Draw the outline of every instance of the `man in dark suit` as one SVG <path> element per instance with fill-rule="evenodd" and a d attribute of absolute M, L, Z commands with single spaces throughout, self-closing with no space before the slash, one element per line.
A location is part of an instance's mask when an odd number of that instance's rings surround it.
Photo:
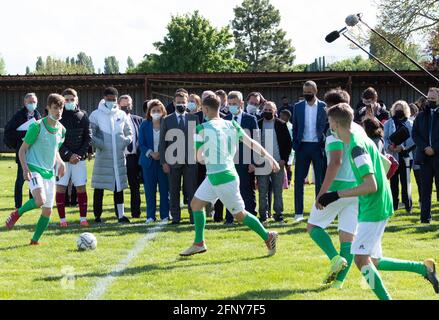
<path fill-rule="evenodd" d="M 429 224 L 431 220 L 431 202 L 433 178 L 439 180 L 439 117 L 438 113 L 439 107 L 439 88 L 430 88 L 428 94 L 428 103 L 424 111 L 419 113 L 414 122 L 412 132 L 412 137 L 416 145 L 415 164 L 420 165 L 422 186 L 421 191 L 421 223 Z"/>
<path fill-rule="evenodd" d="M 24 98 L 24 104 L 22 108 L 16 112 L 6 125 L 4 133 L 5 143 L 8 147 L 16 150 L 16 154 L 17 172 L 14 192 L 15 206 L 16 210 L 22 206 L 22 192 L 24 181 L 22 168 L 18 156 L 18 152 L 23 142 L 23 140 L 28 128 L 20 127 L 27 122 L 42 119 L 40 114 L 37 109 L 38 100 L 35 93 L 27 93 Z"/>
<path fill-rule="evenodd" d="M 126 156 L 127 173 L 131 196 L 131 214 L 133 218 L 140 218 L 141 214 L 140 205 L 141 207 L 140 188 L 141 167 L 138 165 L 140 152 L 139 145 L 139 129 L 143 119 L 136 115 L 131 114 L 133 102 L 131 97 L 128 95 L 123 95 L 118 98 L 118 103 L 121 110 L 127 113 L 131 130 L 133 134 L 133 141 L 127 148 L 125 152 Z"/>
<path fill-rule="evenodd" d="M 259 190 L 259 206 L 260 220 L 265 223 L 267 220 L 269 206 L 268 195 L 270 191 L 270 180 L 274 198 L 274 220 L 277 222 L 283 222 L 283 199 L 282 195 L 283 191 L 283 185 L 285 177 L 285 168 L 288 162 L 292 147 L 291 135 L 285 122 L 276 118 L 277 108 L 274 102 L 267 101 L 264 106 L 262 114 L 262 119 L 258 121 L 258 125 L 261 132 L 261 144 L 273 157 L 280 164 L 280 171 L 276 173 L 272 172 L 257 174 Z"/>
<path fill-rule="evenodd" d="M 184 181 L 183 185 L 186 190 L 186 194 L 188 198 L 188 203 L 190 203 L 196 190 L 197 182 L 197 168 L 194 145 L 195 128 L 199 123 L 199 119 L 197 115 L 187 113 L 188 95 L 183 92 L 177 92 L 174 99 L 175 108 L 175 112 L 164 119 L 161 124 L 159 150 L 161 156 L 160 161 L 164 171 L 169 176 L 170 200 L 170 210 L 172 217 L 172 224 L 179 224 L 181 219 L 180 196 L 182 176 Z M 189 205 L 190 222 L 193 224 L 193 218 L 191 209 Z"/>
<path fill-rule="evenodd" d="M 253 152 L 240 141 L 239 150 L 235 156 L 235 165 L 240 181 L 240 192 L 245 204 L 246 211 L 256 215 L 255 174 L 255 165 L 252 153 Z M 243 128 L 252 139 L 259 140 L 259 132 L 256 117 L 247 113 L 243 112 L 244 102 L 242 93 L 238 91 L 231 91 L 228 95 L 229 114 L 223 119 L 231 121 L 234 120 Z M 231 225 L 234 221 L 233 215 L 227 210 L 226 213 L 226 225 Z"/>
<path fill-rule="evenodd" d="M 304 101 L 297 103 L 294 108 L 293 125 L 293 147 L 296 156 L 295 173 L 295 220 L 299 221 L 303 220 L 304 195 L 304 182 L 309 170 L 311 162 L 315 173 L 315 191 L 316 197 L 319 192 L 323 180 L 325 159 L 324 151 L 325 137 L 325 129 L 327 125 L 327 117 L 325 109 L 326 105 L 324 102 L 319 100 L 316 96 L 318 91 L 316 83 L 312 81 L 308 81 L 304 84 L 303 91 Z"/>

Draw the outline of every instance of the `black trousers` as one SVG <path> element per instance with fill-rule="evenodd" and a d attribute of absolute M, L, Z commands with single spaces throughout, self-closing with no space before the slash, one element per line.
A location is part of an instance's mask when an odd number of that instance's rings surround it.
<path fill-rule="evenodd" d="M 102 189 L 94 189 L 93 202 L 93 209 L 95 218 L 100 218 L 102 214 L 103 208 L 103 202 L 104 190 Z M 124 195 L 123 190 L 119 192 L 114 192 L 113 197 L 115 214 L 118 219 L 118 213 L 117 204 L 124 204 Z"/>
<path fill-rule="evenodd" d="M 138 164 L 138 159 L 139 161 L 138 155 L 126 155 L 126 159 L 128 182 L 130 190 L 131 199 L 130 204 L 131 210 L 131 214 L 133 218 L 140 217 L 141 213 L 140 207 L 141 205 L 140 186 L 140 182 L 141 168 Z"/>
<path fill-rule="evenodd" d="M 398 210 L 399 198 L 399 182 L 401 182 L 401 186 L 402 202 L 404 203 L 406 211 L 410 211 L 412 208 L 412 200 L 411 173 L 411 169 L 414 162 L 408 158 L 404 158 L 400 156 L 399 159 L 399 166 L 397 171 L 390 181 L 392 193 L 394 211 Z"/>
<path fill-rule="evenodd" d="M 430 222 L 431 218 L 431 201 L 432 193 L 433 179 L 439 180 L 439 157 L 426 157 L 424 162 L 421 166 L 422 195 L 421 198 L 422 202 L 421 203 L 421 222 Z"/>
<path fill-rule="evenodd" d="M 413 170 L 416 182 L 418 188 L 418 192 L 419 206 L 422 211 L 422 206 L 421 208 L 422 202 L 422 181 L 421 172 L 420 168 L 416 170 Z"/>

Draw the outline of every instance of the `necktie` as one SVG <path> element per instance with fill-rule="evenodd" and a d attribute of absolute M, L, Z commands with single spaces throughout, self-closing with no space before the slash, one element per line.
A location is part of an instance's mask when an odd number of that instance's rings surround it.
<path fill-rule="evenodd" d="M 180 129 L 184 131 L 185 129 L 185 125 L 183 115 L 180 115 L 179 118 L 179 124 L 178 124 Z"/>

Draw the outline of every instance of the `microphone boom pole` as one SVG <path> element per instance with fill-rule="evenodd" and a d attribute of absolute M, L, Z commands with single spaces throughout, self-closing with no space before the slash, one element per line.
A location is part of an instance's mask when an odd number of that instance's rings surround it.
<path fill-rule="evenodd" d="M 344 37 L 355 45 L 363 51 L 374 59 L 383 66 L 390 71 L 395 75 L 401 80 L 408 85 L 417 92 L 424 97 L 427 98 L 427 96 L 421 91 L 412 84 L 393 69 L 382 61 L 377 57 L 370 52 L 369 52 L 354 40 L 348 36 L 344 33 L 341 33 Z"/>
<path fill-rule="evenodd" d="M 411 57 L 405 53 L 393 43 L 380 33 L 373 28 L 371 27 L 365 22 L 361 19 L 361 16 L 358 16 L 359 21 L 363 24 L 382 39 L 388 43 L 391 47 L 395 49 L 405 57 L 408 59 L 420 69 L 424 71 L 426 73 L 436 81 L 439 82 L 439 78 L 435 76 Z"/>

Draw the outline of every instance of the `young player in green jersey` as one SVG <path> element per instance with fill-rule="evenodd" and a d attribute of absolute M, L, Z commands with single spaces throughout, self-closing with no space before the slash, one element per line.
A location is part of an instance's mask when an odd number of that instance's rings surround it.
<path fill-rule="evenodd" d="M 42 207 L 42 213 L 36 226 L 35 232 L 31 240 L 31 245 L 38 245 L 38 242 L 49 223 L 53 205 L 56 186 L 55 183 L 55 166 L 58 165 L 58 176 L 63 177 L 65 170 L 65 166 L 60 156 L 58 151 L 64 140 L 65 134 L 65 129 L 60 123 L 65 102 L 64 98 L 60 95 L 56 94 L 52 94 L 48 96 L 47 105 L 48 116 L 30 125 L 19 152 L 19 157 L 23 170 L 24 179 L 28 181 L 33 198 L 28 201 L 20 208 L 12 212 L 6 221 L 6 227 L 11 230 L 19 218 L 25 213 L 31 210 Z"/>
<path fill-rule="evenodd" d="M 341 290 L 353 260 L 353 256 L 351 253 L 351 247 L 357 227 L 358 211 L 358 197 L 340 199 L 324 208 L 318 203 L 319 197 L 329 191 L 336 191 L 351 188 L 356 186 L 356 180 L 350 165 L 347 148 L 341 140 L 330 134 L 326 139 L 325 149 L 327 154 L 328 164 L 325 177 L 320 192 L 316 198 L 316 202 L 311 211 L 307 229 L 309 234 L 312 239 L 322 250 L 328 257 L 331 262 L 331 268 L 323 282 L 325 285 L 334 282 L 332 286 Z M 350 95 L 345 90 L 329 90 L 325 95 L 325 102 L 328 108 L 340 103 L 350 103 Z M 325 230 L 338 216 L 338 227 L 340 243 L 340 252 L 338 252 L 333 243 L 330 236 Z"/>
<path fill-rule="evenodd" d="M 393 214 L 392 196 L 384 162 L 383 157 L 372 140 L 368 138 L 364 130 L 353 122 L 353 111 L 348 104 L 339 104 L 328 109 L 328 116 L 331 129 L 334 135 L 344 142 L 348 146 L 349 158 L 358 186 L 353 188 L 326 193 L 320 197 L 319 202 L 324 208 L 340 198 L 359 197 L 359 208 L 357 233 L 350 252 L 354 255 L 354 261 L 378 299 L 387 300 L 391 298 L 385 287 L 380 275 L 379 271 L 404 271 L 416 273 L 426 278 L 433 286 L 435 292 L 439 294 L 439 283 L 436 273 L 436 262 L 432 259 L 427 259 L 423 262 L 406 261 L 383 257 L 382 252 L 381 242 L 385 227 L 389 219 Z"/>
<path fill-rule="evenodd" d="M 186 256 L 206 252 L 207 248 L 204 239 L 204 231 L 206 220 L 204 207 L 210 203 L 215 203 L 219 198 L 224 205 L 234 216 L 237 220 L 242 222 L 254 231 L 265 241 L 270 255 L 275 255 L 278 233 L 267 231 L 257 217 L 245 211 L 245 206 L 239 190 L 239 177 L 234 166 L 234 158 L 239 141 L 241 141 L 265 159 L 269 165 L 269 169 L 278 172 L 280 169 L 279 165 L 274 159 L 260 144 L 247 135 L 237 122 L 224 120 L 219 117 L 220 99 L 215 96 L 209 96 L 203 100 L 203 111 L 208 121 L 196 127 L 197 133 L 195 139 L 197 156 L 197 160 L 206 164 L 207 176 L 196 192 L 191 204 L 194 216 L 195 230 L 195 239 L 193 245 L 179 255 Z"/>

